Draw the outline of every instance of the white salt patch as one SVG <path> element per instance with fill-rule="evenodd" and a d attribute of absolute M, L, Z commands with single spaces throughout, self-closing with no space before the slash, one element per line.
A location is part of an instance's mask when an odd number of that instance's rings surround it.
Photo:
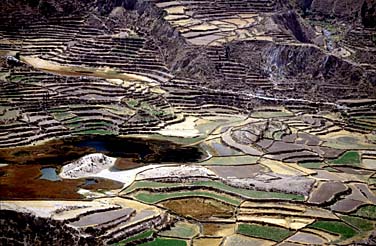
<path fill-rule="evenodd" d="M 137 180 L 149 179 L 154 178 L 171 178 L 176 177 L 180 178 L 189 177 L 217 177 L 215 173 L 212 171 L 204 167 L 191 165 L 182 165 L 180 166 L 168 166 L 150 169 L 138 174 L 137 176 Z"/>

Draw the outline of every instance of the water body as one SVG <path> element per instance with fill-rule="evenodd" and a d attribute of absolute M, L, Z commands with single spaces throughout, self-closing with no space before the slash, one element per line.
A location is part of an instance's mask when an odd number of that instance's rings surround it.
<path fill-rule="evenodd" d="M 196 146 L 187 147 L 168 141 L 155 140 L 139 138 L 124 138 L 113 136 L 85 136 L 83 137 L 73 137 L 49 141 L 40 145 L 0 150 L 0 163 L 23 164 L 56 165 L 63 165 L 73 161 L 85 155 L 96 153 L 102 153 L 109 156 L 119 158 L 130 158 L 137 163 L 183 163 L 196 162 L 205 158 L 206 154 L 200 147 Z"/>
<path fill-rule="evenodd" d="M 94 185 L 98 183 L 95 179 L 85 179 L 85 186 L 92 185 Z"/>
<path fill-rule="evenodd" d="M 57 175 L 56 168 L 50 167 L 43 167 L 45 168 L 41 168 L 42 176 L 39 178 L 42 179 L 53 181 L 58 181 L 63 180 Z"/>
<path fill-rule="evenodd" d="M 99 136 L 94 136 L 72 142 L 72 144 L 77 147 L 95 149 L 95 152 L 103 153 L 112 157 L 132 158 L 136 159 L 140 162 L 151 163 L 175 162 L 178 163 L 195 162 L 202 159 L 204 156 L 204 152 L 198 147 L 185 147 L 178 144 L 167 141 L 155 140 L 136 138 L 105 137 Z"/>

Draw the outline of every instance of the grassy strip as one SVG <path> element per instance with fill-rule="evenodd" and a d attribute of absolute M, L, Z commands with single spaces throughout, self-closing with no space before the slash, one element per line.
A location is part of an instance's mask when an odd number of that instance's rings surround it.
<path fill-rule="evenodd" d="M 279 111 L 259 111 L 257 112 L 253 112 L 251 115 L 252 118 L 274 118 L 285 117 L 289 117 L 293 116 L 293 113 L 289 112 Z"/>
<path fill-rule="evenodd" d="M 107 130 L 86 130 L 78 132 L 75 134 L 80 135 L 94 134 L 97 135 L 113 135 L 114 133 L 114 132 Z"/>
<path fill-rule="evenodd" d="M 293 200 L 304 201 L 304 195 L 289 194 L 274 192 L 269 192 L 250 190 L 240 188 L 236 188 L 219 182 L 213 181 L 200 181 L 198 182 L 194 182 L 188 185 L 202 187 L 210 187 L 215 188 L 222 191 L 232 193 L 239 194 L 248 198 L 265 199 L 274 199 Z M 172 183 L 165 183 L 145 181 L 141 181 L 133 184 L 129 187 L 123 192 L 124 194 L 133 192 L 138 189 L 149 188 L 160 188 L 179 187 L 188 186 L 183 184 L 177 183 L 176 184 Z"/>
<path fill-rule="evenodd" d="M 312 169 L 317 169 L 322 168 L 320 167 L 324 164 L 320 162 L 309 162 L 307 163 L 299 163 L 299 165 L 305 168 Z"/>
<path fill-rule="evenodd" d="M 194 224 L 190 224 L 182 222 L 178 222 L 171 228 L 169 230 L 163 231 L 159 233 L 158 234 L 162 236 L 182 238 L 190 239 L 197 235 L 199 232 L 199 228 L 198 226 Z"/>
<path fill-rule="evenodd" d="M 202 181 L 200 182 L 194 182 L 193 185 L 197 185 L 204 186 L 213 187 L 221 190 L 239 194 L 247 197 L 250 198 L 268 199 L 273 198 L 279 199 L 296 200 L 304 201 L 304 199 L 305 199 L 303 195 L 289 194 L 274 192 L 269 192 L 250 190 L 240 188 L 236 188 L 222 183 L 221 182 L 209 181 Z"/>
<path fill-rule="evenodd" d="M 76 123 L 80 122 L 84 120 L 84 118 L 80 117 L 76 117 L 71 119 L 70 119 L 64 122 L 66 124 Z"/>
<path fill-rule="evenodd" d="M 356 235 L 357 233 L 355 230 L 346 224 L 342 222 L 338 221 L 332 221 L 320 220 L 309 226 L 310 227 L 321 230 L 340 235 L 342 237 L 339 239 L 344 240 L 350 238 Z"/>
<path fill-rule="evenodd" d="M 240 224 L 237 229 L 237 233 L 244 235 L 253 237 L 257 237 L 274 241 L 279 242 L 292 235 L 295 232 L 289 230 L 277 227 L 269 226 L 265 226 L 254 224 Z"/>
<path fill-rule="evenodd" d="M 125 194 L 133 192 L 137 190 L 137 189 L 150 188 L 160 188 L 171 187 L 182 186 L 181 184 L 169 183 L 165 183 L 149 181 L 139 181 L 135 182 L 130 186 L 125 189 L 122 193 L 123 194 Z"/>
<path fill-rule="evenodd" d="M 141 233 L 126 239 L 112 245 L 121 246 L 122 246 L 134 241 L 136 241 L 153 236 L 154 232 L 153 230 L 148 230 L 146 231 Z"/>
<path fill-rule="evenodd" d="M 163 193 L 159 193 L 155 194 L 148 192 L 137 192 L 134 196 L 137 200 L 150 204 L 154 204 L 165 200 L 173 198 L 194 197 L 203 197 L 212 198 L 232 205 L 237 206 L 242 202 L 242 200 L 234 197 L 227 196 L 222 194 L 218 194 L 206 191 L 188 191 L 186 192 L 179 192 Z"/>
<path fill-rule="evenodd" d="M 139 101 L 136 99 L 128 99 L 126 102 L 127 106 L 133 109 L 134 108 L 139 105 Z"/>
<path fill-rule="evenodd" d="M 186 246 L 187 244 L 187 242 L 183 240 L 173 239 L 161 238 L 157 238 L 153 241 L 149 242 L 147 242 L 139 245 L 142 246 Z"/>

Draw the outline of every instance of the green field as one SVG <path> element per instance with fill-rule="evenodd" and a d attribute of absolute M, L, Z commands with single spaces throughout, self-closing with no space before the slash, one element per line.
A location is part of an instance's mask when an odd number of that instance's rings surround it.
<path fill-rule="evenodd" d="M 186 246 L 187 244 L 187 242 L 183 240 L 174 239 L 160 238 L 156 238 L 154 241 L 148 242 L 141 244 L 138 245 L 141 246 Z"/>
<path fill-rule="evenodd" d="M 114 244 L 114 245 L 118 246 L 122 246 L 127 244 L 131 242 L 137 241 L 142 239 L 151 238 L 153 236 L 154 232 L 153 230 L 148 230 L 146 231 L 131 237 L 119 242 Z"/>
<path fill-rule="evenodd" d="M 367 205 L 358 209 L 353 215 L 354 215 L 367 218 L 374 219 L 376 220 L 376 205 Z"/>
<path fill-rule="evenodd" d="M 331 164 L 336 165 L 346 165 L 357 166 L 360 164 L 361 160 L 359 153 L 355 151 L 349 151 L 345 153 L 337 159 L 333 161 L 330 162 Z"/>
<path fill-rule="evenodd" d="M 306 163 L 299 163 L 299 165 L 305 168 L 312 169 L 317 169 L 322 168 L 320 167 L 324 164 L 320 162 L 308 162 Z"/>
<path fill-rule="evenodd" d="M 310 227 L 321 230 L 328 231 L 326 232 L 337 234 L 341 236 L 340 240 L 344 240 L 352 237 L 356 235 L 357 231 L 348 225 L 342 222 L 338 221 L 333 221 L 321 220 L 316 222 L 309 226 Z"/>
<path fill-rule="evenodd" d="M 75 134 L 82 135 L 92 135 L 90 134 L 99 135 L 113 135 L 114 133 L 114 132 L 107 130 L 83 130 L 85 131 L 81 131 Z"/>
<path fill-rule="evenodd" d="M 164 231 L 162 231 L 159 235 L 168 237 L 181 238 L 190 239 L 197 235 L 199 232 L 199 228 L 197 225 L 183 222 L 177 222 L 171 229 Z"/>
<path fill-rule="evenodd" d="M 352 216 L 348 216 L 344 215 L 345 216 L 341 216 L 341 219 L 349 224 L 350 224 L 355 227 L 362 231 L 369 231 L 373 229 L 374 227 L 373 223 L 369 220 L 364 219 Z"/>
<path fill-rule="evenodd" d="M 182 192 L 160 193 L 140 192 L 137 192 L 134 196 L 137 200 L 150 204 L 154 204 L 165 200 L 173 198 L 196 197 L 201 197 L 212 198 L 216 200 L 220 201 L 236 206 L 241 205 L 239 204 L 243 201 L 242 200 L 234 197 L 227 196 L 222 194 L 218 194 L 213 192 L 205 191 L 186 191 Z"/>
<path fill-rule="evenodd" d="M 282 241 L 283 240 L 293 234 L 295 232 L 289 230 L 277 227 L 269 226 L 265 226 L 254 224 L 240 224 L 237 229 L 237 233 L 248 236 L 255 237 L 272 240 L 278 242 Z"/>

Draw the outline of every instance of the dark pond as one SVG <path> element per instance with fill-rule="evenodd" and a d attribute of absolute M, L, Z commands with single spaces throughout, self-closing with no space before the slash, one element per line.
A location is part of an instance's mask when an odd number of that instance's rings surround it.
<path fill-rule="evenodd" d="M 27 147 L 22 147 L 7 149 L 0 149 L 0 163 L 28 164 L 61 165 L 79 158 L 85 155 L 93 153 L 102 153 L 112 157 L 132 158 L 135 162 L 144 163 L 180 163 L 195 162 L 204 158 L 205 154 L 200 148 L 195 146 L 187 147 L 168 141 L 155 140 L 136 138 L 124 138 L 112 136 L 89 136 L 85 137 L 77 137 L 55 140 L 40 145 Z"/>
<path fill-rule="evenodd" d="M 203 152 L 197 147 L 186 147 L 167 141 L 134 138 L 104 137 L 90 137 L 92 138 L 83 139 L 79 141 L 72 142 L 73 145 L 82 148 L 86 148 L 95 149 L 95 152 L 103 153 L 113 157 L 135 158 L 142 162 L 192 162 L 200 160 L 203 156 Z"/>

